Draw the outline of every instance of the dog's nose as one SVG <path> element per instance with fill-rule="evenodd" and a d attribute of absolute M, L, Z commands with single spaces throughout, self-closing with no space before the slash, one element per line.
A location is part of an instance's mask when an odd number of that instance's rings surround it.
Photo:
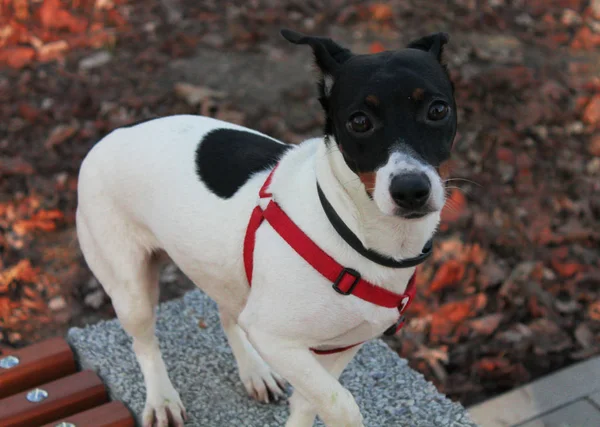
<path fill-rule="evenodd" d="M 415 210 L 423 207 L 428 200 L 431 190 L 431 184 L 426 174 L 422 173 L 412 173 L 408 174 L 403 174 L 395 176 L 391 181 L 390 188 L 390 193 L 392 198 L 399 207 L 409 210 Z"/>

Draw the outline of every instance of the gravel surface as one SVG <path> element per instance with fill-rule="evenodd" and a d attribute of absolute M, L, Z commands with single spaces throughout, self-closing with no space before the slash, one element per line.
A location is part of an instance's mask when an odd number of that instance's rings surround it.
<path fill-rule="evenodd" d="M 284 425 L 288 412 L 286 401 L 275 404 L 260 404 L 248 397 L 238 376 L 235 362 L 219 322 L 216 305 L 200 291 L 192 291 L 182 299 L 167 302 L 159 308 L 157 331 L 164 359 L 172 381 L 179 391 L 191 420 L 185 425 L 209 427 L 247 426 L 278 427 Z M 460 405 L 452 402 L 437 391 L 434 385 L 424 379 L 422 375 L 409 368 L 406 360 L 400 358 L 383 342 L 376 340 L 365 345 L 341 376 L 341 381 L 354 395 L 361 409 L 367 427 L 396 426 L 427 427 L 475 427 Z M 75 349 L 83 367 L 96 370 L 109 387 L 113 398 L 123 401 L 139 416 L 144 406 L 145 390 L 142 376 L 131 349 L 131 342 L 116 320 L 96 324 L 84 329 L 74 328 L 69 331 L 68 340 Z"/>

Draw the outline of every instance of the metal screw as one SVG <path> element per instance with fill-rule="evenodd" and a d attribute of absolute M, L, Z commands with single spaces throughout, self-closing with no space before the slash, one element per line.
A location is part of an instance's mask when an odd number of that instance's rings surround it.
<path fill-rule="evenodd" d="M 11 356 L 7 356 L 0 359 L 0 368 L 7 369 L 13 368 L 13 367 L 17 366 L 20 362 L 18 358 L 14 356 L 10 355 Z"/>
<path fill-rule="evenodd" d="M 26 397 L 28 401 L 35 403 L 41 402 L 41 401 L 45 400 L 48 396 L 48 392 L 42 389 L 38 388 L 37 388 L 27 393 Z"/>
<path fill-rule="evenodd" d="M 54 427 L 78 427 L 74 424 L 69 422 L 62 422 L 58 424 Z"/>

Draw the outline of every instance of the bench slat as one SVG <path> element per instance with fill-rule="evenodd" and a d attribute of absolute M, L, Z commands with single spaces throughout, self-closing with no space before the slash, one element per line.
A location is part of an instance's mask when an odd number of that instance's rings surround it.
<path fill-rule="evenodd" d="M 0 368 L 0 398 L 4 398 L 42 384 L 58 379 L 76 372 L 76 365 L 74 355 L 66 340 L 57 337 L 46 340 L 18 350 L 3 348 L 0 357 L 15 356 L 20 360 L 18 365 L 8 369 Z"/>
<path fill-rule="evenodd" d="M 133 417 L 127 408 L 123 403 L 116 401 L 111 402 L 83 412 L 73 415 L 61 418 L 41 427 L 55 427 L 62 422 L 68 422 L 73 424 L 78 427 L 135 427 L 135 422 Z"/>
<path fill-rule="evenodd" d="M 87 370 L 38 386 L 48 393 L 48 397 L 41 402 L 33 403 L 27 400 L 27 395 L 30 390 L 25 391 L 0 400 L 0 427 L 36 427 L 60 418 L 92 408 L 108 402 L 108 395 L 102 381 L 93 371 Z"/>

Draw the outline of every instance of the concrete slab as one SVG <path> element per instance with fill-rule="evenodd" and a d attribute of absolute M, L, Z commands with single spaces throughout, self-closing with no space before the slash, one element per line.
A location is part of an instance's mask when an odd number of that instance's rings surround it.
<path fill-rule="evenodd" d="M 179 390 L 190 417 L 189 426 L 216 427 L 267 427 L 284 426 L 288 411 L 286 402 L 267 405 L 254 402 L 247 395 L 239 379 L 234 360 L 219 323 L 216 305 L 200 291 L 192 291 L 181 300 L 168 302 L 160 307 L 157 330 L 166 364 L 175 387 Z M 396 426 L 425 427 L 475 427 L 462 406 L 452 402 L 440 393 L 418 373 L 409 368 L 406 361 L 400 358 L 383 341 L 377 340 L 364 346 L 343 374 L 340 380 L 355 396 L 364 416 L 366 427 Z M 68 338 L 75 350 L 82 366 L 97 371 L 109 388 L 112 398 L 125 402 L 138 417 L 143 408 L 145 391 L 142 376 L 131 350 L 131 342 L 117 320 L 97 324 L 84 329 L 71 329 Z"/>
<path fill-rule="evenodd" d="M 526 385 L 474 406 L 467 408 L 473 419 L 483 427 L 501 427 L 514 426 L 535 418 L 594 393 L 600 385 L 600 356 L 564 369 Z"/>
<path fill-rule="evenodd" d="M 598 407 L 599 411 L 600 409 L 600 384 L 597 386 L 599 387 L 599 391 L 589 396 L 588 395 L 588 400 L 589 400 Z"/>
<path fill-rule="evenodd" d="M 580 400 L 576 402 L 556 410 L 532 421 L 521 424 L 517 427 L 596 427 L 600 426 L 600 410 L 585 400 Z"/>

